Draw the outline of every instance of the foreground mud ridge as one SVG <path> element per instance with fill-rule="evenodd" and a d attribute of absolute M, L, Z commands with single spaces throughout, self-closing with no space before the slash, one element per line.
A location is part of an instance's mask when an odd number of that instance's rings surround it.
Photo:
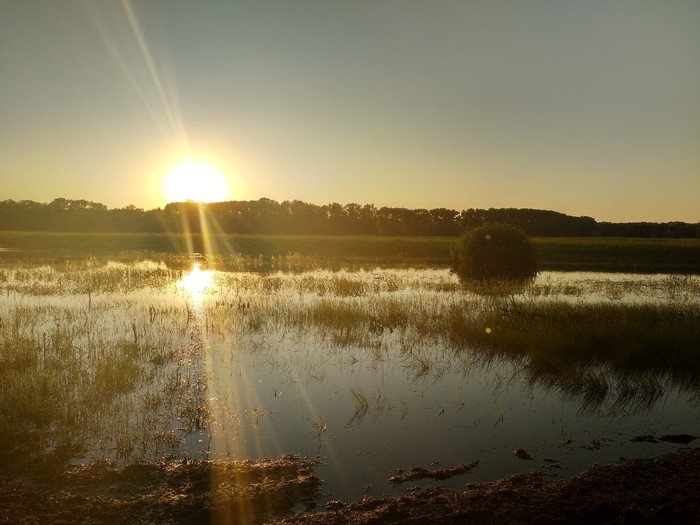
<path fill-rule="evenodd" d="M 447 523 L 699 523 L 700 516 L 700 448 L 689 448 L 655 458 L 623 460 L 613 465 L 594 465 L 580 475 L 564 480 L 548 481 L 538 472 L 516 475 L 491 483 L 469 483 L 460 491 L 431 488 L 398 497 L 365 498 L 353 503 L 331 501 L 323 512 L 312 512 L 321 482 L 313 474 L 314 461 L 294 457 L 258 462 L 223 463 L 199 462 L 153 465 L 136 465 L 118 470 L 108 463 L 101 463 L 50 476 L 28 473 L 21 475 L 0 474 L 0 524 L 60 523 L 162 523 L 185 524 L 205 523 L 350 524 Z"/>
<path fill-rule="evenodd" d="M 316 461 L 286 455 L 276 460 L 228 462 L 201 461 L 152 464 L 137 464 L 118 469 L 109 462 L 99 462 L 53 474 L 32 469 L 26 473 L 0 474 L 0 524 L 64 523 L 126 524 L 143 523 L 163 524 L 170 523 L 263 523 L 292 513 L 311 509 L 321 482 L 311 474 Z"/>
<path fill-rule="evenodd" d="M 657 458 L 624 460 L 612 465 L 594 465 L 578 476 L 558 481 L 546 481 L 540 473 L 515 475 L 495 482 L 482 484 L 469 483 L 464 490 L 456 491 L 434 488 L 395 498 L 366 498 L 355 503 L 330 502 L 326 512 L 289 518 L 281 522 L 286 525 L 299 524 L 352 524 L 505 523 L 533 524 L 554 523 L 667 523 L 687 524 L 700 522 L 700 449 L 696 448 L 672 453 Z"/>

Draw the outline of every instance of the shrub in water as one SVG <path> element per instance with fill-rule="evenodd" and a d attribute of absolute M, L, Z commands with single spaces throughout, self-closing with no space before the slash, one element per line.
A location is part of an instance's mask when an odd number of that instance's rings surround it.
<path fill-rule="evenodd" d="M 474 229 L 467 232 L 462 236 L 453 249 L 453 263 L 452 270 L 462 277 L 470 279 L 526 279 L 534 277 L 538 271 L 534 249 L 527 235 L 520 229 L 512 225 L 500 224 L 489 224 Z"/>

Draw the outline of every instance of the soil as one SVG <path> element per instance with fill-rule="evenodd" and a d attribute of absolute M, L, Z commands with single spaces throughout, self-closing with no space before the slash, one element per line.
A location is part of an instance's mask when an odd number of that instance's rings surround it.
<path fill-rule="evenodd" d="M 286 456 L 276 460 L 227 462 L 204 461 L 133 465 L 120 469 L 106 461 L 53 473 L 30 468 L 24 474 L 0 472 L 0 524 L 146 524 L 257 523 L 262 523 L 291 513 L 295 510 L 311 510 L 322 482 L 311 474 L 317 461 L 291 456 Z"/>
<path fill-rule="evenodd" d="M 611 465 L 595 465 L 575 477 L 555 481 L 547 480 L 539 473 L 519 474 L 492 483 L 468 484 L 460 491 L 430 488 L 398 497 L 365 498 L 355 503 L 329 502 L 325 511 L 312 513 L 313 503 L 319 493 L 320 481 L 311 474 L 316 462 L 296 457 L 285 457 L 271 461 L 226 463 L 200 462 L 131 466 L 120 470 L 106 462 L 69 470 L 49 477 L 30 472 L 22 474 L 0 471 L 0 524 L 64 523 L 145 523 L 172 524 L 219 523 L 336 524 L 518 523 L 522 524 L 575 523 L 700 523 L 700 448 L 684 449 L 651 459 L 627 459 Z"/>
<path fill-rule="evenodd" d="M 532 524 L 585 524 L 596 523 L 629 524 L 646 523 L 687 524 L 700 523 L 700 449 L 687 449 L 651 459 L 632 459 L 609 465 L 594 465 L 581 474 L 565 480 L 545 481 L 540 473 L 515 475 L 496 482 L 481 484 L 468 484 L 464 490 L 456 491 L 434 488 L 395 498 L 367 498 L 355 503 L 330 502 L 327 512 L 284 519 L 280 524 L 393 524 L 408 523 L 412 524 L 505 523 Z"/>

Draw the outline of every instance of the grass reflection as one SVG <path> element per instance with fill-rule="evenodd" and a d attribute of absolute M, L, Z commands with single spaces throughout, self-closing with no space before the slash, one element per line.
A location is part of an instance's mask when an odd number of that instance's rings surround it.
<path fill-rule="evenodd" d="M 147 261 L 109 263 L 88 259 L 38 265 L 6 265 L 0 269 L 0 380 L 5 390 L 0 402 L 0 458 L 34 458 L 46 466 L 89 455 L 122 459 L 186 456 L 190 437 L 208 438 L 212 418 L 224 448 L 234 439 L 241 419 L 239 403 L 262 407 L 242 366 L 234 372 L 234 351 L 253 352 L 271 334 L 312 341 L 341 352 L 366 350 L 373 365 L 398 355 L 403 372 L 417 381 L 457 369 L 483 368 L 505 360 L 517 364 L 521 378 L 576 400 L 583 410 L 595 410 L 606 403 L 614 409 L 643 410 L 653 406 L 669 388 L 678 386 L 697 396 L 700 379 L 700 310 L 697 306 L 699 279 L 686 277 L 606 282 L 601 275 L 586 286 L 546 277 L 513 289 L 474 291 L 445 271 L 384 271 L 281 273 L 269 274 L 207 270 L 190 259 L 175 264 Z M 367 414 L 384 406 L 381 391 L 368 399 L 359 386 L 349 392 L 355 407 L 346 426 L 359 426 Z M 310 377 L 323 378 L 325 365 L 310 350 L 307 356 L 280 356 L 308 363 Z M 301 393 L 313 422 L 322 420 L 311 394 Z M 245 337 L 249 346 L 238 347 L 237 339 Z M 624 299 L 633 291 L 636 300 Z M 592 292 L 602 299 L 590 300 Z"/>

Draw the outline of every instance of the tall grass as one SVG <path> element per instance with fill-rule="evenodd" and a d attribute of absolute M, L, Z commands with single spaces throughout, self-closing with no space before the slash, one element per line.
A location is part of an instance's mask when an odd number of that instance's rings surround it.
<path fill-rule="evenodd" d="M 107 263 L 98 258 L 64 259 L 52 264 L 6 263 L 0 267 L 0 429 L 0 456 L 4 462 L 32 460 L 38 464 L 57 465 L 87 455 L 127 459 L 182 454 L 182 441 L 189 433 L 206 431 L 210 418 L 203 336 L 226 343 L 236 337 L 294 334 L 326 342 L 338 351 L 365 349 L 376 362 L 391 353 L 400 357 L 406 371 L 417 378 L 459 367 L 482 366 L 499 359 L 517 362 L 528 380 L 560 391 L 592 408 L 609 399 L 626 406 L 652 404 L 671 381 L 696 394 L 700 383 L 700 337 L 699 280 L 680 276 L 640 281 L 593 281 L 598 298 L 592 302 L 579 287 L 563 281 L 540 280 L 517 290 L 474 290 L 445 271 L 398 272 L 384 271 L 281 273 L 217 272 L 212 286 L 196 306 L 176 284 L 193 260 L 187 257 L 160 263 L 145 261 Z M 371 403 L 359 389 L 352 392 L 357 410 L 349 425 L 363 417 Z M 637 300 L 624 299 L 630 292 Z"/>
<path fill-rule="evenodd" d="M 255 329 L 262 332 L 287 327 L 300 333 L 314 332 L 335 346 L 346 347 L 360 346 L 372 350 L 393 346 L 406 356 L 406 366 L 420 374 L 442 366 L 430 361 L 419 348 L 436 345 L 456 354 L 465 354 L 482 363 L 492 359 L 511 359 L 522 363 L 524 371 L 531 380 L 550 387 L 556 386 L 570 395 L 579 394 L 589 404 L 616 396 L 629 404 L 641 399 L 653 400 L 669 381 L 693 390 L 700 380 L 700 311 L 692 297 L 697 295 L 699 283 L 695 278 L 671 277 L 645 283 L 638 281 L 595 281 L 592 286 L 599 298 L 593 301 L 576 287 L 566 283 L 533 283 L 521 290 L 504 295 L 495 292 L 476 294 L 467 286 L 455 280 L 382 278 L 380 273 L 373 278 L 361 273 L 355 274 L 276 278 L 275 297 L 262 293 L 270 277 L 258 276 L 230 286 L 248 297 L 251 308 L 245 315 L 255 319 Z M 623 300 L 629 292 L 634 298 Z"/>
<path fill-rule="evenodd" d="M 84 279 L 73 268 L 55 272 L 39 266 L 36 271 L 20 268 L 5 270 L 0 308 L 0 382 L 4 387 L 0 399 L 0 455 L 5 463 L 30 461 L 35 464 L 59 468 L 67 461 L 88 454 L 110 457 L 149 456 L 162 451 L 164 443 L 174 444 L 169 423 L 173 417 L 167 413 L 185 392 L 178 375 L 183 375 L 178 355 L 187 351 L 186 333 L 187 307 L 162 296 L 133 294 L 135 273 L 141 287 L 153 284 L 153 269 L 116 272 L 111 268 L 98 269 L 88 265 Z M 115 294 L 105 290 L 125 290 Z"/>

